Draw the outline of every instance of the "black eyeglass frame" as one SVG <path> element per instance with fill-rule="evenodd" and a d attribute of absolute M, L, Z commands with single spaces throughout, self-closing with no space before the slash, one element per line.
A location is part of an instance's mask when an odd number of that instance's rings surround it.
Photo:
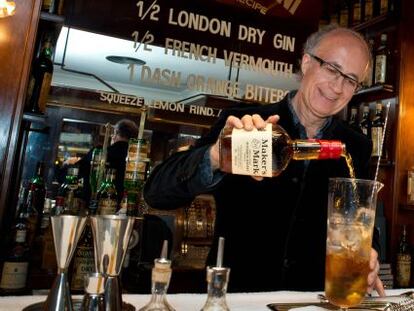
<path fill-rule="evenodd" d="M 318 62 L 321 67 L 324 65 L 326 65 L 333 69 L 336 72 L 345 79 L 351 80 L 351 81 L 355 82 L 357 86 L 356 87 L 354 91 L 354 93 L 356 93 L 363 88 L 363 87 L 362 83 L 358 82 L 357 80 L 350 76 L 344 73 L 340 70 L 334 66 L 334 65 L 311 53 L 306 53 Z"/>

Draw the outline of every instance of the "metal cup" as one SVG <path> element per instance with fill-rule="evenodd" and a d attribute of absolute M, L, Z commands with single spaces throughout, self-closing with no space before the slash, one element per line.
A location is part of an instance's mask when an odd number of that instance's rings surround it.
<path fill-rule="evenodd" d="M 81 310 L 84 311 L 105 311 L 104 296 L 104 289 L 105 279 L 103 275 L 99 273 L 89 273 L 85 278 L 85 292 L 82 303 Z"/>
<path fill-rule="evenodd" d="M 131 217 L 116 215 L 101 215 L 91 217 L 91 221 L 94 238 L 95 252 L 95 260 L 96 270 L 105 276 L 105 291 L 104 289 L 105 310 L 110 311 L 117 311 L 122 310 L 122 292 L 118 276 L 121 270 L 134 224 L 135 218 Z"/>
<path fill-rule="evenodd" d="M 67 215 L 51 216 L 51 222 L 56 256 L 58 268 L 58 274 L 55 279 L 54 283 L 49 293 L 46 301 L 43 307 L 44 310 L 69 311 L 73 311 L 73 306 L 71 298 L 70 289 L 67 276 L 68 272 L 68 268 L 77 244 L 86 223 L 86 217 Z"/>

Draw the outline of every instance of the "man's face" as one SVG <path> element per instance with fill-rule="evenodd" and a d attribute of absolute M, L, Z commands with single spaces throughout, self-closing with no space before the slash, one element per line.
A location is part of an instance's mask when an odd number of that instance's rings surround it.
<path fill-rule="evenodd" d="M 347 81 L 341 76 L 335 78 L 314 58 L 307 54 L 302 57 L 302 67 L 303 77 L 300 89 L 301 95 L 301 100 L 305 105 L 310 113 L 315 116 L 320 118 L 324 118 L 335 114 L 344 108 L 353 96 L 354 90 L 347 85 Z M 315 56 L 332 65 L 346 75 L 353 78 L 359 82 L 362 81 L 367 70 L 369 60 L 365 48 L 359 40 L 349 34 L 339 33 L 329 35 L 323 39 L 313 52 Z"/>

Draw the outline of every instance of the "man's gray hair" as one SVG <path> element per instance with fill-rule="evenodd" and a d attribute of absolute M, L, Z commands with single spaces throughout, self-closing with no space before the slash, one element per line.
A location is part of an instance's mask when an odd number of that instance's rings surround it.
<path fill-rule="evenodd" d="M 363 35 L 358 32 L 348 28 L 341 27 L 334 25 L 329 25 L 314 33 L 309 36 L 304 45 L 303 53 L 309 53 L 313 54 L 320 43 L 326 36 L 331 35 L 335 33 L 344 33 L 349 34 L 353 36 L 357 39 L 360 40 L 361 44 L 365 47 L 367 54 L 369 58 L 369 67 L 373 66 L 372 65 L 372 53 L 369 45 Z"/>

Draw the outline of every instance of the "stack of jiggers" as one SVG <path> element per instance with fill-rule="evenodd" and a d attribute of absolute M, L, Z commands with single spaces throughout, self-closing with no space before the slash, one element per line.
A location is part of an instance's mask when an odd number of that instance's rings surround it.
<path fill-rule="evenodd" d="M 136 218 L 132 217 L 113 215 L 89 216 L 91 224 L 94 238 L 94 243 L 95 265 L 96 273 L 89 275 L 85 282 L 85 295 L 82 304 L 81 310 L 96 311 L 106 310 L 107 311 L 119 311 L 123 309 L 122 294 L 122 290 L 119 281 L 119 276 L 127 249 L 133 227 Z M 57 275 L 48 296 L 46 301 L 43 306 L 43 310 L 48 311 L 73 311 L 74 309 L 68 282 L 68 268 L 78 242 L 87 221 L 87 217 L 68 215 L 51 216 L 53 236 L 58 268 Z"/>

